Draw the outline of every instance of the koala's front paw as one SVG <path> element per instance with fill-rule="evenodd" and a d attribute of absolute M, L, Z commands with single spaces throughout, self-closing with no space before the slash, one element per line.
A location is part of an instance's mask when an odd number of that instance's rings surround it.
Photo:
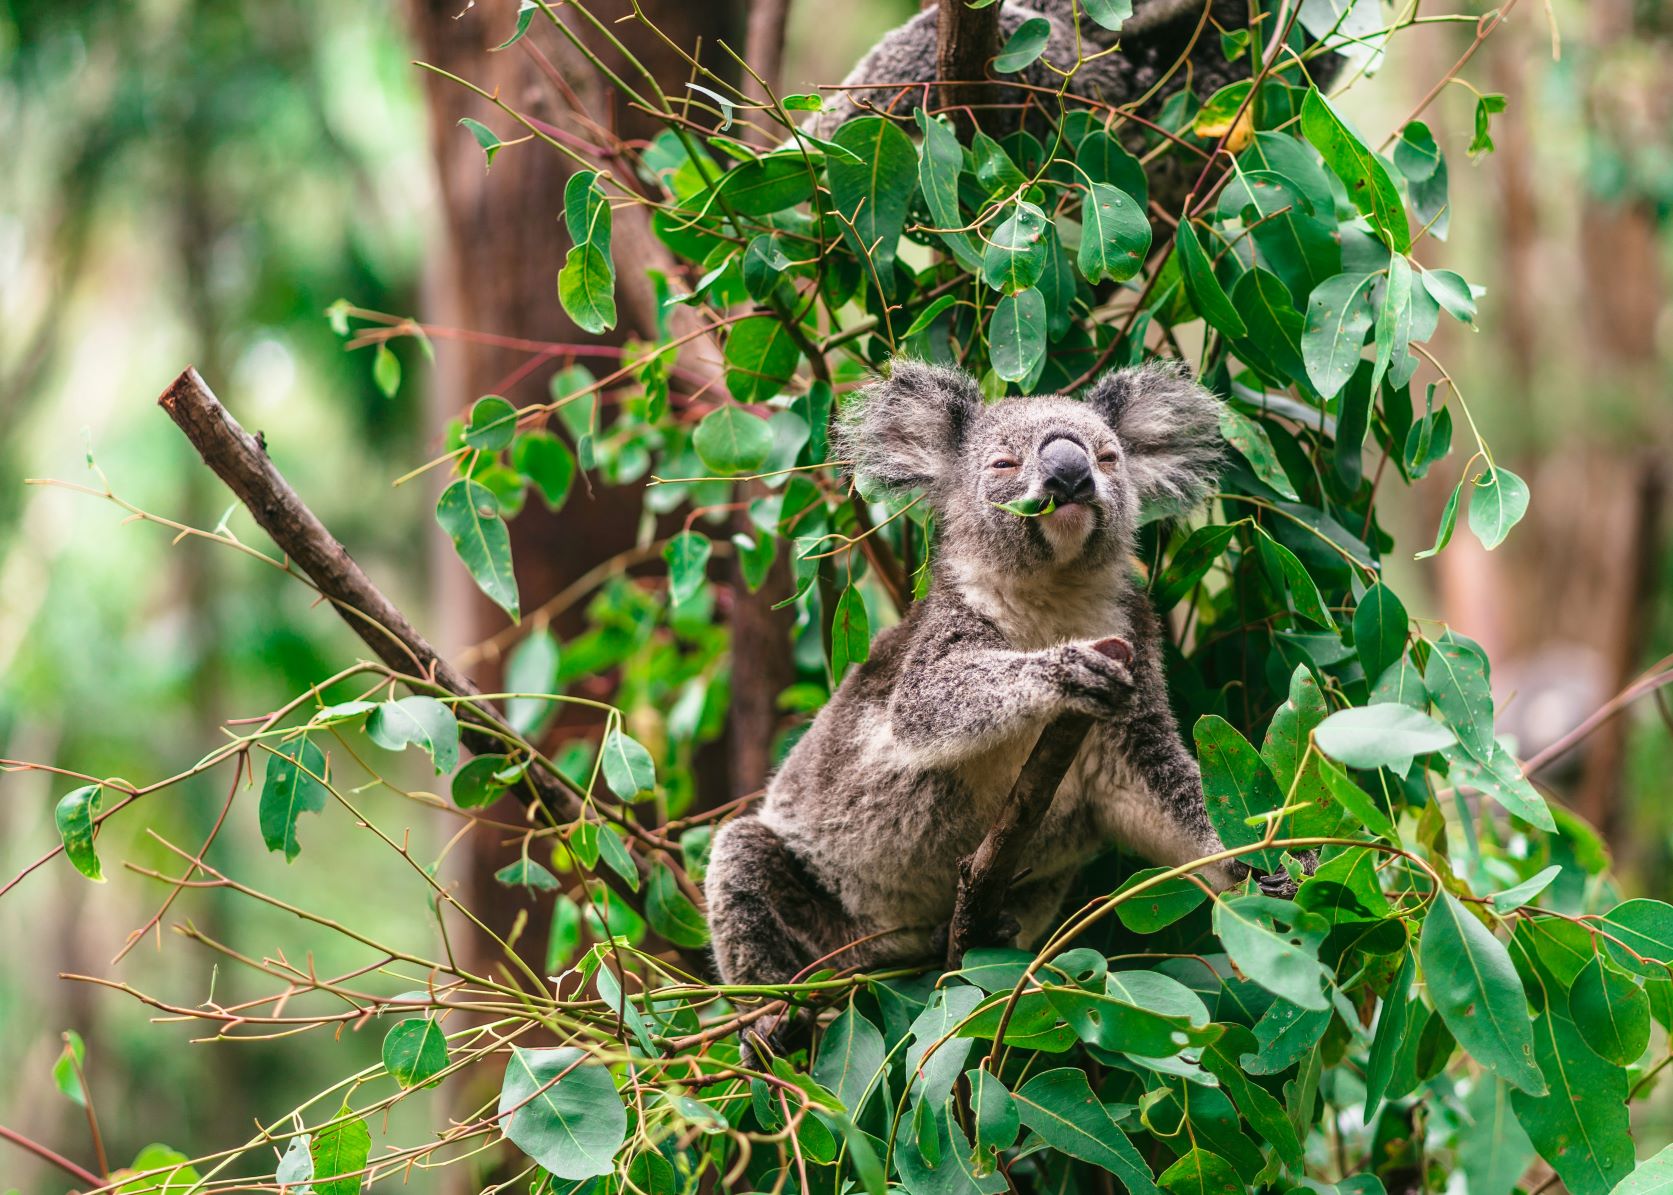
<path fill-rule="evenodd" d="M 1111 639 L 1068 643 L 1054 649 L 1057 667 L 1057 682 L 1070 709 L 1096 717 L 1115 712 L 1134 684 L 1130 668 L 1132 649 L 1123 639 Z"/>

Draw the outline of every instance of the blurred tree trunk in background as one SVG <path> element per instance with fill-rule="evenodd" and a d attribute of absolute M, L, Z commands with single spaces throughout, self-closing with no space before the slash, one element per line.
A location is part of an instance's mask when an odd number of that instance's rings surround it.
<path fill-rule="evenodd" d="M 556 279 L 569 243 L 562 230 L 563 188 L 575 163 L 536 141 L 501 151 L 488 171 L 481 147 L 457 122 L 467 116 L 485 122 L 509 142 L 525 132 L 483 100 L 456 84 L 431 74 L 424 81 L 444 217 L 445 258 L 434 261 L 427 289 L 427 320 L 473 331 L 548 342 L 616 343 L 651 331 L 657 301 L 644 274 L 648 227 L 638 210 L 618 210 L 615 249 L 620 281 L 620 325 L 604 337 L 588 337 L 568 319 L 557 300 Z M 624 140 L 649 137 L 659 127 L 604 81 L 539 12 L 520 43 L 496 52 L 514 30 L 518 5 L 512 0 L 465 6 L 461 0 L 412 0 L 409 10 L 422 59 L 500 96 L 515 108 L 590 142 L 588 117 Z M 534 500 L 510 525 L 523 609 L 532 611 L 595 566 L 634 546 L 642 532 L 639 496 L 626 486 L 592 498 L 581 484 L 556 517 Z M 549 375 L 565 362 L 558 356 L 523 374 L 531 354 L 467 341 L 439 343 L 432 431 L 437 432 L 483 393 L 501 393 L 520 406 L 546 398 Z M 676 44 L 724 70 L 709 49 L 718 38 L 740 45 L 741 5 L 737 0 L 645 0 L 642 11 Z M 485 638 L 505 626 L 504 614 L 480 595 L 450 556 L 439 570 L 446 645 L 453 649 Z M 510 927 L 518 907 L 492 879 L 493 872 L 516 853 L 482 834 L 475 839 L 466 901 L 502 933 Z M 625 21 L 611 30 L 670 91 L 691 74 L 690 64 L 646 26 Z M 723 757 L 714 751 L 699 769 L 700 793 L 711 803 L 731 794 Z M 581 601 L 553 623 L 553 632 L 562 641 L 581 629 Z M 537 959 L 544 957 L 545 920 L 537 919 L 525 933 L 525 951 Z M 614 70 L 624 69 L 621 56 L 590 33 L 582 40 Z M 499 663 L 490 659 L 477 669 L 477 680 L 490 690 L 498 686 Z M 514 822 L 520 812 L 505 801 L 492 813 Z M 749 687 L 742 668 L 734 671 L 733 686 Z M 574 29 L 586 26 L 559 8 Z M 617 175 L 631 186 L 631 174 L 623 167 Z"/>
<path fill-rule="evenodd" d="M 1666 399 L 1656 338 L 1666 302 L 1655 205 L 1629 189 L 1613 196 L 1596 189 L 1587 198 L 1582 225 L 1583 295 L 1588 319 L 1587 340 L 1607 363 L 1608 380 L 1619 392 L 1619 401 L 1640 412 Z M 1658 572 L 1662 504 L 1666 489 L 1659 456 L 1641 449 L 1594 462 L 1590 480 L 1606 481 L 1618 496 L 1616 517 L 1609 521 L 1616 547 L 1612 581 L 1591 613 L 1598 629 L 1608 692 L 1622 690 L 1648 661 L 1642 658 Z M 1667 67 L 1673 63 L 1663 14 L 1633 0 L 1596 0 L 1589 8 L 1600 65 L 1587 105 L 1595 158 L 1629 157 L 1664 136 L 1670 111 L 1666 93 Z M 1601 828 L 1618 850 L 1628 845 L 1628 822 L 1619 809 L 1630 717 L 1619 717 L 1602 727 L 1590 744 L 1576 800 L 1579 811 Z"/>
<path fill-rule="evenodd" d="M 1516 735 L 1525 757 L 1563 734 L 1642 671 L 1663 550 L 1664 465 L 1639 439 L 1665 400 L 1659 333 L 1666 301 L 1656 205 L 1633 184 L 1632 157 L 1660 139 L 1672 113 L 1664 84 L 1669 48 L 1663 16 L 1632 0 L 1600 0 L 1588 7 L 1584 24 L 1570 29 L 1565 54 L 1579 58 L 1589 165 L 1577 212 L 1567 216 L 1539 186 L 1529 118 L 1495 124 L 1496 151 L 1485 162 L 1499 189 L 1494 260 L 1504 279 L 1493 287 L 1489 328 L 1496 339 L 1498 402 L 1505 411 L 1525 411 L 1523 471 L 1535 495 L 1526 524 L 1492 555 L 1462 535 L 1439 557 L 1441 610 L 1457 628 L 1480 639 L 1496 661 L 1494 686 L 1505 705 L 1501 726 Z M 1602 831 L 1618 857 L 1641 853 L 1634 820 L 1619 805 L 1631 713 L 1608 722 L 1559 767 L 1541 778 L 1558 786 L 1568 804 Z M 1530 63 L 1550 52 L 1543 20 L 1518 20 L 1488 43 L 1494 83 L 1517 111 L 1538 111 Z M 1574 393 L 1554 394 L 1549 348 L 1566 332 L 1588 347 Z M 1568 292 L 1536 282 L 1555 259 L 1574 261 L 1579 276 Z M 1534 430 L 1542 411 L 1562 432 L 1541 442 Z"/>

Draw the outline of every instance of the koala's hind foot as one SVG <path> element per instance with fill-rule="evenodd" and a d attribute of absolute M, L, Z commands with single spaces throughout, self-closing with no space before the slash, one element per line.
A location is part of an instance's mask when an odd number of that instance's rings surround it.
<path fill-rule="evenodd" d="M 1258 875 L 1257 885 L 1264 895 L 1293 900 L 1300 886 L 1286 869 L 1281 868 L 1277 871 Z M 1304 874 L 1309 876 L 1313 874 L 1318 864 L 1317 852 L 1313 851 L 1305 851 L 1295 856 L 1301 867 Z"/>
<path fill-rule="evenodd" d="M 1022 931 L 1022 922 L 1010 912 L 1003 910 L 986 924 L 976 928 L 970 943 L 970 947 L 999 948 L 1016 946 Z M 933 932 L 930 941 L 930 956 L 938 966 L 946 957 L 951 937 L 951 921 L 941 923 Z"/>
<path fill-rule="evenodd" d="M 747 1069 L 770 1070 L 772 1057 L 793 1054 L 798 1050 L 811 1045 L 815 1015 L 805 1009 L 788 1008 L 784 1011 L 764 1016 L 747 1025 L 740 1034 L 740 1061 Z"/>
<path fill-rule="evenodd" d="M 713 948 L 722 978 L 729 984 L 774 984 L 788 982 L 808 965 L 859 936 L 836 897 L 824 889 L 780 836 L 753 816 L 725 823 L 715 836 L 706 883 Z M 831 961 L 838 967 L 861 961 L 840 955 Z"/>

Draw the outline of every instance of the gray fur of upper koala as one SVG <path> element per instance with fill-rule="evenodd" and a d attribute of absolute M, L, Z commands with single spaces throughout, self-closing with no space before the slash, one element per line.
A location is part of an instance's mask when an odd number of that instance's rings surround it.
<path fill-rule="evenodd" d="M 1118 51 L 1082 64 L 1070 85 L 1070 92 L 1114 105 L 1125 105 L 1155 92 L 1146 108 L 1153 110 L 1171 93 L 1188 84 L 1201 99 L 1248 74 L 1248 60 L 1227 61 L 1217 31 L 1248 27 L 1249 0 L 1135 0 L 1134 13 L 1117 33 L 1107 30 L 1080 14 L 1080 46 L 1086 57 L 1119 44 Z M 842 82 L 848 88 L 935 78 L 937 11 L 933 6 L 883 36 Z M 1000 11 L 1001 45 L 1028 19 L 1042 17 L 1051 24 L 1050 37 L 1041 58 L 1008 78 L 1055 90 L 1063 81 L 1046 64 L 1067 70 L 1077 59 L 1074 0 L 1006 0 Z M 902 88 L 879 87 L 835 92 L 809 126 L 814 135 L 828 137 L 842 123 L 865 111 L 862 101 L 886 108 Z M 1321 85 L 1334 75 L 1339 60 L 1332 54 L 1310 66 Z M 995 85 L 990 96 L 994 103 L 1017 103 L 1025 97 L 1024 90 Z M 1182 55 L 1187 61 L 1174 70 Z"/>
<path fill-rule="evenodd" d="M 1029 850 L 1030 869 L 1010 898 L 1025 943 L 1049 927 L 1077 870 L 1113 842 L 1169 866 L 1223 849 L 1205 813 L 1199 772 L 1170 711 L 1162 669 L 1160 625 L 1133 573 L 1132 552 L 1141 503 L 1160 500 L 1189 509 L 1211 491 L 1221 450 L 1217 399 L 1177 367 L 1158 364 L 1115 371 L 1094 385 L 1083 402 L 1061 396 L 1014 398 L 984 405 L 972 378 L 955 370 L 898 360 L 891 375 L 845 405 L 839 444 L 857 472 L 900 492 L 921 487 L 936 516 L 937 542 L 932 592 L 874 642 L 869 660 L 851 671 L 771 782 L 760 811 L 722 826 L 715 839 L 706 888 L 721 974 L 730 982 L 780 982 L 858 938 L 878 936 L 831 959 L 836 966 L 927 956 L 934 933 L 951 917 L 960 860 L 979 844 L 1044 724 L 1066 710 L 1092 714 L 1096 722 Z M 993 505 L 1048 493 L 1080 495 L 1042 518 L 1021 518 Z M 1106 658 L 1090 644 L 1115 634 L 1133 643 L 1130 666 Z M 1201 872 L 1218 889 L 1234 883 L 1248 869 L 1232 861 Z"/>

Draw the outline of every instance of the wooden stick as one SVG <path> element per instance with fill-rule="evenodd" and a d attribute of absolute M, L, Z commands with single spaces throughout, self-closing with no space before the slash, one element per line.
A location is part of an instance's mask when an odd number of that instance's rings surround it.
<path fill-rule="evenodd" d="M 468 702 L 473 717 L 487 728 L 460 723 L 461 742 L 474 754 L 502 754 L 506 743 L 496 736 L 517 737 L 472 681 L 440 655 L 376 586 L 282 476 L 267 455 L 264 445 L 240 426 L 196 372 L 188 366 L 157 401 L 190 440 L 206 464 L 224 481 L 286 556 L 298 566 L 377 657 L 397 672 L 424 676 L 449 693 Z M 558 822 L 574 821 L 581 813 L 580 796 L 565 779 L 533 767 L 526 773 L 537 797 Z M 517 794 L 527 801 L 529 795 L 518 785 Z"/>
<path fill-rule="evenodd" d="M 973 853 L 961 860 L 959 889 L 947 936 L 947 969 L 958 969 L 967 950 L 980 942 L 1005 912 L 1006 902 L 1026 849 L 1048 813 L 1055 794 L 1091 728 L 1092 716 L 1073 713 L 1061 715 L 1045 726 L 1020 771 L 998 818 Z M 1118 637 L 1108 637 L 1095 645 L 1103 655 L 1125 662 L 1132 661 L 1132 645 Z"/>
<path fill-rule="evenodd" d="M 937 16 L 937 60 L 936 65 L 940 104 L 947 108 L 967 107 L 982 100 L 985 84 L 958 81 L 986 80 L 989 60 L 999 51 L 1000 3 L 991 3 L 981 8 L 971 8 L 965 0 L 939 0 Z"/>

